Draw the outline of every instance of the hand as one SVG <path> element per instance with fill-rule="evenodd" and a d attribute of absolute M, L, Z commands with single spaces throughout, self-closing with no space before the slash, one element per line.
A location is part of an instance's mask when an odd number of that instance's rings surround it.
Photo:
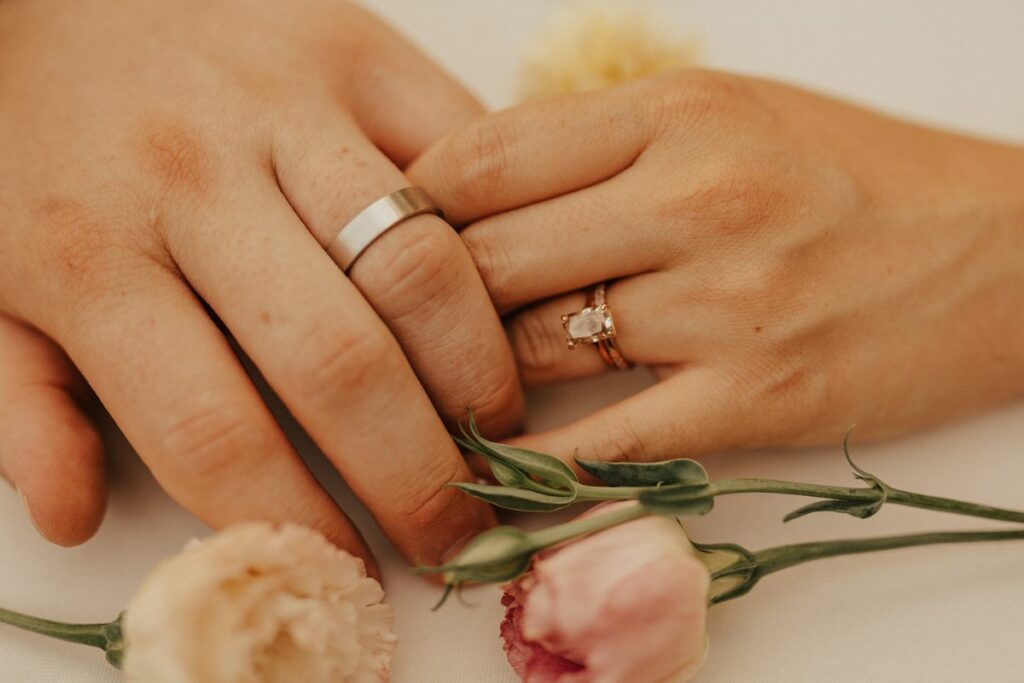
<path fill-rule="evenodd" d="M 647 460 L 749 447 L 835 442 L 856 422 L 858 437 L 892 435 L 1010 399 L 1024 391 L 1024 260 L 1024 151 L 910 125 L 777 83 L 693 70 L 588 94 L 532 103 L 483 118 L 434 146 L 407 171 L 439 200 L 451 219 L 469 226 L 461 233 L 498 308 L 508 315 L 514 351 L 527 384 L 582 377 L 608 370 L 598 353 L 586 344 L 567 351 L 559 316 L 584 307 L 586 289 L 606 280 L 620 348 L 625 358 L 654 368 L 661 383 L 572 425 L 524 438 L 521 443 L 566 457 Z"/>
<path fill-rule="evenodd" d="M 346 278 L 322 248 L 348 220 L 378 197 L 409 184 L 399 168 L 430 143 L 482 111 L 474 99 L 389 28 L 353 5 L 332 0 L 305 0 L 300 3 L 90 0 L 74 3 L 28 0 L 0 4 L 0 178 L 0 307 L 17 342 L 0 349 L 7 364 L 6 405 L 19 404 L 25 386 L 41 375 L 51 398 L 24 408 L 0 437 L 1 467 L 25 495 L 34 516 L 46 516 L 70 498 L 66 517 L 40 525 L 47 536 L 59 542 L 80 542 L 96 528 L 103 501 L 95 437 L 65 391 L 77 366 L 168 493 L 214 528 L 244 519 L 287 520 L 320 529 L 334 542 L 368 556 L 357 532 L 301 462 L 259 396 L 217 322 L 232 335 L 403 552 L 416 562 L 436 562 L 448 546 L 492 523 L 491 512 L 444 484 L 470 475 L 437 414 L 452 420 L 470 408 L 484 415 L 493 433 L 510 429 L 521 413 L 520 390 L 508 342 L 467 251 L 451 228 L 433 216 L 416 217 L 391 230 L 364 253 Z M 39 427 L 64 420 L 61 440 Z M 39 360 L 36 370 L 14 366 L 26 354 Z M 30 462 L 28 452 L 50 454 Z"/>

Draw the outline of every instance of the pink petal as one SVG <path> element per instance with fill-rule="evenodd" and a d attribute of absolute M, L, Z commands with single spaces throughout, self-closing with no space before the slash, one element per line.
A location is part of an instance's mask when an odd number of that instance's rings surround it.
<path fill-rule="evenodd" d="M 558 683 L 564 675 L 574 674 L 584 670 L 582 665 L 547 651 L 538 643 L 529 641 L 524 637 L 521 626 L 523 607 L 519 600 L 523 593 L 519 580 L 507 587 L 501 603 L 506 606 L 506 614 L 500 629 L 501 635 L 508 660 L 517 674 L 524 683 Z"/>

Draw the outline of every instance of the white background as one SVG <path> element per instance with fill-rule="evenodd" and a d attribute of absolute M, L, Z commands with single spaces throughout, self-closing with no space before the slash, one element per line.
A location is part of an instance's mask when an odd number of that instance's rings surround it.
<path fill-rule="evenodd" d="M 940 547 L 825 561 L 768 578 L 750 596 L 713 609 L 710 621 L 711 656 L 699 681 L 1024 681 L 1021 638 L 1024 633 L 1024 543 L 994 546 Z M 786 0 L 751 2 L 652 2 L 658 17 L 702 38 L 708 65 L 786 79 L 923 121 L 1024 142 L 1024 2 L 825 2 Z M 97 538 L 79 549 L 56 549 L 37 538 L 12 491 L 0 490 L 0 604 L 50 617 L 87 622 L 112 618 L 128 600 L 148 568 L 205 529 L 170 502 L 122 442 L 114 447 L 112 500 L 107 520 Z M 856 447 L 862 465 L 900 487 L 1024 508 L 1024 404 L 884 445 Z M 396 609 L 401 643 L 393 672 L 396 683 L 512 682 L 496 632 L 501 613 L 493 587 L 470 592 L 471 608 L 454 601 L 437 613 L 429 612 L 438 590 L 411 576 L 360 510 L 357 514 L 383 561 L 389 595 Z M 550 0 L 378 0 L 368 3 L 401 28 L 495 107 L 511 103 L 524 47 L 561 3 Z M 754 496 L 721 500 L 712 516 L 690 524 L 693 535 L 703 541 L 737 541 L 754 549 L 780 543 L 841 536 L 978 526 L 962 520 L 891 507 L 869 521 L 822 515 L 782 526 L 778 520 L 799 501 Z M 0 683 L 98 682 L 119 680 L 95 651 L 55 643 L 8 629 L 0 629 Z M 813 451 L 754 453 L 707 458 L 713 476 L 768 476 L 841 483 L 851 481 L 837 446 Z M 639 373 L 535 394 L 531 398 L 531 420 L 536 427 L 566 421 L 647 382 Z M 317 464 L 317 455 L 304 444 L 315 466 L 348 507 L 355 507 L 337 479 Z"/>

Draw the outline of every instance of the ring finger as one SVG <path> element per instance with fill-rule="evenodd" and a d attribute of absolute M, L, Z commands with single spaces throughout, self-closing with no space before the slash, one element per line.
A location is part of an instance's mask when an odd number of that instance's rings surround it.
<path fill-rule="evenodd" d="M 486 430 L 497 435 L 514 430 L 522 416 L 522 396 L 513 360 L 496 313 L 470 256 L 457 234 L 440 218 L 424 215 L 401 222 L 372 243 L 350 268 L 348 275 L 395 336 L 439 412 L 451 425 L 463 418 L 469 407 Z M 280 186 L 307 227 L 324 247 L 333 242 L 340 228 L 376 199 L 409 183 L 406 177 L 352 125 L 338 116 L 326 117 L 322 124 L 308 127 L 296 123 L 281 139 L 275 160 Z"/>
<path fill-rule="evenodd" d="M 721 328 L 714 311 L 680 293 L 680 276 L 675 273 L 649 273 L 607 284 L 606 301 L 615 326 L 615 343 L 623 357 L 631 363 L 645 365 L 683 364 L 696 358 L 697 353 L 713 340 L 708 331 Z M 592 287 L 547 300 L 519 311 L 510 318 L 507 324 L 511 344 L 525 384 L 534 385 L 595 375 L 610 368 L 594 345 L 584 342 L 569 350 L 561 316 L 580 311 L 589 301 Z"/>

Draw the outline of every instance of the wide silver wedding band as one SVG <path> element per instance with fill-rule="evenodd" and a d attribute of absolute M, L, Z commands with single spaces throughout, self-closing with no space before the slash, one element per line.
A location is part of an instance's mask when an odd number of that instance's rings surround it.
<path fill-rule="evenodd" d="M 377 239 L 389 230 L 406 220 L 418 215 L 430 213 L 443 218 L 443 213 L 429 196 L 426 191 L 418 187 L 407 187 L 391 193 L 375 201 L 363 210 L 344 226 L 326 248 L 327 252 L 342 270 L 347 273 L 359 256 Z"/>

